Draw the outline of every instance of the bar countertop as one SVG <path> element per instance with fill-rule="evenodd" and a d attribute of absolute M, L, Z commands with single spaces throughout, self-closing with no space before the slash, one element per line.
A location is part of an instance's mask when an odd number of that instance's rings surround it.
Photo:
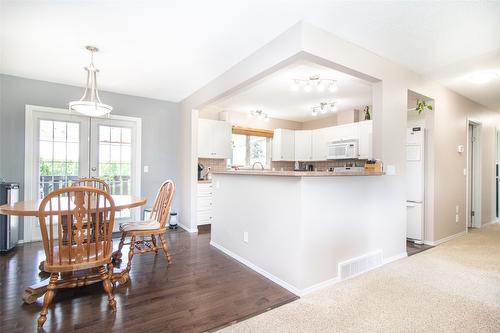
<path fill-rule="evenodd" d="M 382 176 L 386 174 L 383 172 L 369 172 L 365 171 L 359 172 L 344 172 L 322 171 L 282 171 L 260 170 L 226 170 L 222 171 L 213 171 L 212 174 L 239 175 L 268 176 L 296 177 L 326 177 L 365 176 Z"/>

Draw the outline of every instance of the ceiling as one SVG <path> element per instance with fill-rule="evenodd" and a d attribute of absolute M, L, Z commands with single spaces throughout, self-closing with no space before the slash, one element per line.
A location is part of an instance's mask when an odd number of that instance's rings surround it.
<path fill-rule="evenodd" d="M 338 71 L 306 61 L 300 61 L 283 68 L 256 82 L 242 91 L 211 104 L 209 108 L 210 112 L 227 111 L 248 113 L 260 109 L 273 118 L 302 122 L 329 117 L 334 113 L 319 114 L 315 117 L 311 116 L 312 107 L 317 106 L 322 102 L 336 102 L 338 112 L 356 109 L 362 110 L 364 106 L 372 104 L 372 91 L 370 83 Z M 315 89 L 307 93 L 303 89 L 293 92 L 291 88 L 294 79 L 306 79 L 312 76 L 318 76 L 325 79 L 333 79 L 337 81 L 338 90 L 333 94 L 327 89 L 323 92 L 319 92 Z"/>
<path fill-rule="evenodd" d="M 0 71 L 7 74 L 80 86 L 84 84 L 83 66 L 90 62 L 83 45 L 93 44 L 101 49 L 94 62 L 100 69 L 99 82 L 101 89 L 122 93 L 161 99 L 177 102 L 188 96 L 299 21 L 306 21 L 442 83 L 470 98 L 494 109 L 500 109 L 499 78 L 495 83 L 475 86 L 463 78 L 472 70 L 492 68 L 500 70 L 500 2 L 479 1 L 471 2 L 437 2 L 429 1 L 407 2 L 339 2 L 327 0 L 244 0 L 219 0 L 215 3 L 201 0 L 165 1 L 98 0 L 80 1 L 41 0 L 37 1 L 0 0 Z"/>

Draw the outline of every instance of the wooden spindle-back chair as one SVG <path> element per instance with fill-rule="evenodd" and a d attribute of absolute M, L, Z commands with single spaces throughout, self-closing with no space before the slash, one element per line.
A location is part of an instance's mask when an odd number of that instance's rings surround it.
<path fill-rule="evenodd" d="M 108 193 L 110 193 L 110 189 L 108 184 L 105 181 L 98 178 L 81 178 L 73 182 L 72 186 L 84 186 L 96 188 L 100 189 Z"/>
<path fill-rule="evenodd" d="M 38 328 L 42 327 L 46 320 L 48 308 L 54 297 L 56 288 L 70 288 L 78 286 L 77 279 L 72 280 L 69 273 L 77 271 L 87 270 L 94 273 L 97 269 L 107 294 L 110 307 L 116 311 L 116 303 L 112 291 L 111 276 L 114 268 L 111 263 L 112 245 L 112 235 L 115 213 L 115 204 L 110 194 L 102 190 L 91 187 L 82 187 L 72 186 L 49 193 L 42 201 L 39 207 L 39 220 L 46 259 L 44 265 L 44 271 L 50 273 L 50 280 L 38 321 Z M 65 275 L 65 279 L 59 280 L 60 273 Z"/>
<path fill-rule="evenodd" d="M 149 219 L 142 221 L 128 222 L 120 224 L 121 238 L 118 250 L 113 254 L 113 258 L 119 260 L 122 256 L 121 251 L 125 243 L 126 237 L 130 237 L 130 247 L 127 266 L 123 278 L 117 281 L 121 283 L 128 280 L 128 273 L 131 268 L 131 264 L 134 254 L 141 254 L 154 251 L 157 255 L 159 248 L 157 245 L 156 237 L 157 235 L 161 243 L 161 248 L 164 252 L 169 265 L 171 262 L 171 256 L 168 249 L 168 245 L 164 235 L 167 229 L 167 224 L 175 191 L 175 183 L 171 180 L 167 180 L 161 185 L 152 208 Z M 141 241 L 137 237 L 142 237 Z"/>

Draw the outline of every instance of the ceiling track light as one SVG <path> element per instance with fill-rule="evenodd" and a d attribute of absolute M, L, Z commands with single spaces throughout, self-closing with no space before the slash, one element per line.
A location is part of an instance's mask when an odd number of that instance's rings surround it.
<path fill-rule="evenodd" d="M 311 108 L 311 115 L 315 117 L 319 114 L 335 113 L 337 110 L 337 102 L 323 102 L 318 105 Z"/>
<path fill-rule="evenodd" d="M 255 118 L 259 120 L 262 120 L 268 122 L 270 118 L 269 119 L 269 115 L 261 110 L 250 111 L 249 116 L 251 118 Z"/>
<path fill-rule="evenodd" d="M 317 92 L 324 92 L 327 86 L 329 92 L 333 93 L 338 90 L 337 81 L 333 79 L 326 78 L 322 78 L 318 76 L 311 76 L 306 79 L 302 79 L 298 78 L 293 80 L 291 87 L 291 92 L 295 92 L 299 91 L 302 85 L 304 92 L 308 93 L 312 91 L 314 86 Z"/>

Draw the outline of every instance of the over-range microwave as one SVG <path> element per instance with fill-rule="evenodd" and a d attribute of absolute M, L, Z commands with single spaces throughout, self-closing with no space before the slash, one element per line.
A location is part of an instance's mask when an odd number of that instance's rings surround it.
<path fill-rule="evenodd" d="M 331 160 L 338 159 L 357 159 L 359 155 L 358 154 L 358 140 L 347 140 L 345 141 L 332 141 L 327 144 L 327 159 Z"/>

